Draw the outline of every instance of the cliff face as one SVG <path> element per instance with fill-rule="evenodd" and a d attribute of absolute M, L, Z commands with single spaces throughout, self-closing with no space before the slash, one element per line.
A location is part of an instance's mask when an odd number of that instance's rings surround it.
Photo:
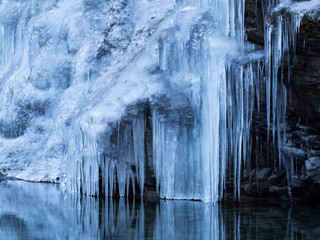
<path fill-rule="evenodd" d="M 300 160 L 301 172 L 300 171 L 302 183 L 298 183 L 298 188 L 305 188 L 303 195 L 306 191 L 313 195 L 320 196 L 320 177 L 320 99 L 320 20 L 320 9 L 315 9 L 304 14 L 301 21 L 300 31 L 297 37 L 296 55 L 291 59 L 292 75 L 291 80 L 288 84 L 292 94 L 288 100 L 290 104 L 288 114 L 289 122 L 292 126 L 293 134 L 292 142 L 306 153 L 303 158 L 294 156 Z M 300 179 L 298 174 L 297 179 Z M 303 124 L 305 128 L 301 127 Z"/>
<path fill-rule="evenodd" d="M 320 43 L 320 9 L 316 9 L 304 14 L 301 21 L 301 27 L 297 39 L 296 57 L 292 61 L 292 80 L 290 84 L 292 88 L 294 101 L 290 110 L 299 118 L 308 120 L 310 125 L 320 129 L 320 105 L 319 107 L 320 99 Z"/>
<path fill-rule="evenodd" d="M 289 109 L 294 115 L 302 120 L 308 120 L 309 125 L 319 128 L 319 122 L 320 112 L 319 103 L 320 75 L 320 64 L 319 60 L 320 54 L 320 9 L 315 9 L 303 13 L 301 20 L 300 27 L 297 33 L 295 49 L 291 49 L 291 56 L 289 60 L 286 55 L 283 60 L 285 67 L 284 73 L 287 75 L 288 68 L 290 65 L 291 76 L 292 74 L 290 81 L 286 75 L 286 78 L 288 87 L 292 90 L 292 96 L 290 99 Z M 266 11 L 260 1 L 246 0 L 246 7 L 245 25 L 248 42 L 249 41 L 259 45 L 264 46 L 264 13 Z M 291 9 L 273 13 L 285 15 L 285 13 Z M 288 20 L 287 18 L 282 21 Z"/>
<path fill-rule="evenodd" d="M 256 44 L 264 46 L 264 22 L 263 5 L 261 1 L 250 0 L 246 0 L 245 11 L 245 25 L 247 37 L 248 41 L 250 41 Z"/>
<path fill-rule="evenodd" d="M 278 82 L 283 81 L 288 89 L 287 100 L 286 123 L 287 137 L 283 147 L 284 157 L 289 164 L 294 166 L 291 182 L 292 192 L 294 199 L 314 200 L 319 198 L 320 194 L 320 183 L 319 179 L 320 173 L 320 108 L 320 80 L 319 76 L 320 66 L 320 12 L 319 8 L 311 9 L 284 8 L 272 10 L 270 15 L 264 16 L 266 12 L 266 7 L 259 1 L 246 0 L 246 12 L 245 23 L 248 40 L 265 48 L 265 34 L 267 24 L 275 24 L 276 16 L 281 16 L 282 22 L 293 22 L 292 13 L 298 11 L 301 16 L 296 38 L 291 38 L 294 42 L 293 47 L 283 55 L 279 69 L 278 76 Z M 256 167 L 252 173 L 254 181 L 244 178 L 244 191 L 251 196 L 280 196 L 287 198 L 286 186 L 289 180 L 285 175 L 283 170 L 271 171 L 272 166 L 267 162 L 267 158 L 262 158 L 258 156 L 260 163 L 260 171 Z M 259 130 L 262 138 L 266 139 L 267 131 L 266 123 L 260 117 L 255 125 Z M 265 142 L 261 145 L 267 156 L 267 148 L 271 148 L 269 144 Z M 273 25 L 274 29 L 280 28 L 275 25 Z M 275 9 L 275 4 L 270 6 Z M 270 158 L 275 158 L 273 154 Z"/>

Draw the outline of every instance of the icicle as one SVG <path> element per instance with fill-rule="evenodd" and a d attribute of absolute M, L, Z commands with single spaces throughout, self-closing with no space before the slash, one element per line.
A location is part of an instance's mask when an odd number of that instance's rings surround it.
<path fill-rule="evenodd" d="M 219 117 L 220 115 L 220 126 L 219 130 L 220 144 L 219 143 L 220 154 L 219 158 L 221 159 L 221 163 L 219 167 L 220 182 L 219 195 L 220 202 L 223 198 L 224 191 L 225 187 L 227 163 L 228 157 L 228 150 L 227 123 L 227 83 L 226 79 L 222 79 L 225 80 L 220 82 L 220 92 L 219 96 L 220 108 Z"/>
<path fill-rule="evenodd" d="M 161 134 L 161 128 L 159 120 L 159 115 L 157 110 L 154 110 L 152 115 L 153 131 L 153 165 L 156 177 L 156 189 L 158 193 L 159 191 L 160 183 L 161 169 L 161 165 L 162 155 L 161 157 L 162 149 L 162 140 L 163 134 Z"/>
<path fill-rule="evenodd" d="M 270 24 L 265 26 L 265 51 L 266 61 L 265 59 L 266 69 L 265 77 L 266 85 L 266 102 L 267 120 L 268 140 L 269 140 L 270 119 L 270 115 L 271 101 L 270 102 L 271 94 L 271 70 L 272 72 L 271 63 L 271 56 L 272 52 L 271 45 L 272 47 L 271 43 L 272 29 L 272 25 Z"/>
<path fill-rule="evenodd" d="M 117 170 L 117 176 L 119 189 L 119 193 L 120 197 L 124 197 L 125 195 L 125 189 L 127 181 L 126 180 L 128 174 L 127 173 L 127 168 L 126 164 L 120 162 L 119 164 L 118 162 L 116 166 Z"/>
<path fill-rule="evenodd" d="M 145 126 L 145 120 L 143 115 L 142 117 L 136 118 L 133 119 L 133 128 L 134 152 L 134 156 L 136 169 L 137 177 L 140 187 L 141 192 L 141 196 L 143 196 L 144 183 L 145 179 Z"/>
<path fill-rule="evenodd" d="M 11 60 L 15 54 L 15 39 L 16 27 L 14 23 L 10 24 L 1 24 L 0 27 L 0 36 L 1 40 L 0 49 L 0 53 L 1 59 L 0 66 L 3 67 L 7 64 L 9 64 Z"/>

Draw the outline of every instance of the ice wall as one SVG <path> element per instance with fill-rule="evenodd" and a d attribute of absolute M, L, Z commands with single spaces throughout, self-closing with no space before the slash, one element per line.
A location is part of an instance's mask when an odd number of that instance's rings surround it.
<path fill-rule="evenodd" d="M 277 148 L 279 162 L 274 164 L 274 168 L 286 167 L 288 174 L 289 187 L 292 174 L 292 161 L 283 157 L 282 148 L 286 141 L 286 130 L 285 117 L 288 91 L 283 78 L 283 58 L 293 53 L 288 50 L 295 47 L 295 34 L 299 27 L 300 11 L 306 4 L 287 1 L 265 1 L 264 7 L 265 29 L 265 52 L 245 41 L 244 20 L 245 1 L 208 0 L 204 1 L 183 0 L 147 1 L 129 1 L 54 0 L 50 1 L 2 1 L 0 5 L 0 66 L 1 70 L 0 99 L 0 161 L 3 173 L 28 180 L 65 182 L 68 189 L 73 192 L 96 196 L 127 196 L 131 194 L 143 196 L 149 175 L 155 178 L 155 189 L 162 199 L 198 199 L 208 202 L 215 202 L 224 199 L 227 181 L 232 181 L 234 198 L 240 199 L 241 179 L 244 170 L 250 171 L 255 160 L 251 159 L 252 131 L 252 117 L 254 112 L 267 111 L 268 145 L 272 148 Z M 290 7 L 285 12 L 282 7 Z"/>
<path fill-rule="evenodd" d="M 250 158 L 250 131 L 256 88 L 258 97 L 260 94 L 259 83 L 263 74 L 261 52 L 255 52 L 251 45 L 243 45 L 241 25 L 244 21 L 236 20 L 233 16 L 226 20 L 228 26 L 225 26 L 211 15 L 219 11 L 215 8 L 223 4 L 230 5 L 226 2 L 218 4 L 213 2 L 208 5 L 200 4 L 200 7 L 209 8 L 213 12 L 203 16 L 201 21 L 191 29 L 189 37 L 181 39 L 178 34 L 170 28 L 163 33 L 160 41 L 160 69 L 172 75 L 174 79 L 186 73 L 200 80 L 200 91 L 197 85 L 191 84 L 186 92 L 192 109 L 193 121 L 185 126 L 175 123 L 175 119 L 181 117 L 174 113 L 170 113 L 164 116 L 157 109 L 153 113 L 154 155 L 154 166 L 156 173 L 157 185 L 160 190 L 160 197 L 168 199 L 199 199 L 210 202 L 215 202 L 223 199 L 225 188 L 225 181 L 227 177 L 234 178 L 234 198 L 240 198 L 240 182 L 244 159 Z M 222 29 L 232 29 L 234 21 L 238 27 L 234 34 L 220 30 Z M 241 3 L 236 3 L 233 7 L 239 11 L 236 16 L 242 16 Z M 248 57 L 242 56 L 245 51 Z"/>
<path fill-rule="evenodd" d="M 279 167 L 286 166 L 289 173 L 288 163 L 281 160 L 282 146 L 285 140 L 286 88 L 283 81 L 278 82 L 278 71 L 284 53 L 294 42 L 293 36 L 297 25 L 287 27 L 288 21 L 277 20 L 279 25 L 268 24 L 268 15 L 266 15 L 266 45 L 265 54 L 254 46 L 244 42 L 244 15 L 243 2 L 214 1 L 204 2 L 196 2 L 180 1 L 161 28 L 156 31 L 149 44 L 157 46 L 158 52 L 155 52 L 157 69 L 154 74 L 159 74 L 167 80 L 163 97 L 160 101 L 155 95 L 145 101 L 151 110 L 153 144 L 153 152 L 152 156 L 154 176 L 156 180 L 156 190 L 162 199 L 197 199 L 209 202 L 221 201 L 225 195 L 227 180 L 233 180 L 234 199 L 240 199 L 241 179 L 243 171 L 251 172 L 251 168 L 258 159 L 251 159 L 252 151 L 252 112 L 266 109 L 267 115 L 268 137 L 270 129 L 272 133 L 270 148 L 277 146 L 279 155 Z M 79 170 L 77 174 L 86 176 L 73 179 L 69 186 L 82 186 L 74 191 L 92 195 L 104 194 L 110 196 L 117 192 L 122 196 L 128 196 L 131 192 L 123 190 L 132 188 L 133 195 L 135 186 L 139 186 L 139 191 L 143 197 L 147 161 L 144 153 L 146 136 L 145 124 L 142 119 L 147 117 L 143 111 L 128 124 L 124 119 L 119 124 L 131 126 L 127 132 L 113 130 L 118 139 L 116 150 L 117 154 L 110 158 L 108 151 L 114 147 L 109 141 L 102 141 L 94 135 L 89 134 L 90 141 L 96 142 L 107 150 L 93 150 L 93 152 L 101 154 L 103 160 L 91 160 L 81 157 L 77 161 L 81 166 L 93 161 L 94 177 L 90 177 L 92 173 L 87 174 L 89 166 Z M 291 36 L 282 31 L 282 21 Z M 87 149 L 80 145 L 68 149 Z M 109 185 L 109 192 L 100 189 Z M 75 162 L 72 153 L 70 161 Z M 266 5 L 269 12 L 271 6 Z M 121 145 L 122 140 L 127 144 Z M 122 138 L 126 135 L 126 141 Z M 122 155 L 122 151 L 128 154 Z M 103 184 L 99 183 L 99 177 Z"/>
<path fill-rule="evenodd" d="M 215 202 L 223 199 L 226 177 L 234 178 L 234 197 L 240 199 L 240 182 L 242 169 L 247 163 L 242 161 L 250 157 L 250 131 L 256 91 L 260 97 L 259 83 L 262 76 L 262 53 L 255 51 L 254 47 L 244 43 L 243 27 L 243 3 L 214 2 L 197 4 L 188 2 L 179 2 L 172 14 L 150 41 L 151 45 L 156 44 L 159 52 L 155 52 L 158 66 L 157 74 L 168 80 L 163 100 L 153 96 L 147 100 L 151 112 L 153 143 L 153 167 L 157 191 L 162 199 L 198 199 L 209 202 Z M 75 145 L 68 148 L 72 153 L 70 159 L 71 167 L 75 163 L 85 167 L 72 167 L 71 171 L 77 168 L 76 173 L 69 174 L 71 190 L 91 195 L 105 194 L 112 197 L 114 190 L 121 196 L 129 196 L 129 190 L 125 193 L 123 189 L 131 188 L 130 183 L 134 186 L 138 185 L 142 195 L 145 175 L 146 158 L 144 153 L 145 141 L 144 113 L 140 112 L 139 118 L 133 117 L 131 123 L 124 120 L 118 124 L 131 126 L 126 133 L 114 127 L 113 134 L 120 140 L 116 144 L 117 154 L 110 157 L 109 151 L 114 148 L 109 136 L 107 141 L 101 140 L 101 136 L 85 133 L 87 138 L 99 145 L 92 148 L 93 154 L 88 154 L 91 159 L 87 159 L 87 143 L 84 147 L 82 138 L 76 136 Z M 225 21 L 216 16 L 218 9 L 231 10 L 233 14 L 227 14 Z M 111 179 L 107 177 L 110 172 L 104 172 L 111 167 L 106 164 L 112 162 Z M 101 190 L 104 186 L 109 186 L 109 192 Z M 74 152 L 79 152 L 80 156 L 75 158 Z M 77 127 L 83 132 L 82 124 Z M 99 183 L 99 177 L 104 184 Z M 104 135 L 108 135 L 106 129 Z M 128 154 L 122 155 L 122 151 Z M 118 186 L 118 190 L 112 187 Z M 88 162 L 93 164 L 87 166 Z M 131 157 L 135 158 L 127 161 Z"/>

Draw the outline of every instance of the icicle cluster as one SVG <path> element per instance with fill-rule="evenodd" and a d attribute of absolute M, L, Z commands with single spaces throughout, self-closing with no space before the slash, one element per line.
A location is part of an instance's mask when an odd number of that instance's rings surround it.
<path fill-rule="evenodd" d="M 254 106 L 254 101 L 256 94 L 258 101 L 257 105 L 260 106 L 260 99 L 261 91 L 259 85 L 263 75 L 263 67 L 260 53 L 246 61 L 242 60 L 237 62 L 228 60 L 227 56 L 231 53 L 226 49 L 233 48 L 234 41 L 218 36 L 219 32 L 210 30 L 203 31 L 198 27 L 189 41 L 183 42 L 161 39 L 160 54 L 160 66 L 162 70 L 172 74 L 178 71 L 190 72 L 194 75 L 198 75 L 201 81 L 200 101 L 192 101 L 193 109 L 199 109 L 193 113 L 196 119 L 194 123 L 187 127 L 172 123 L 170 116 L 166 118 L 157 111 L 153 111 L 154 157 L 154 166 L 156 174 L 158 189 L 160 185 L 160 197 L 178 199 L 199 199 L 209 202 L 216 202 L 223 198 L 227 176 L 234 178 L 234 192 L 235 198 L 240 198 L 240 184 L 242 165 L 250 165 L 242 161 L 251 158 L 251 135 L 250 131 Z M 196 95 L 197 88 L 191 88 L 192 95 Z M 241 43 L 237 49 L 243 49 Z M 236 21 L 232 18 L 229 22 Z M 164 67 L 170 65 L 170 69 Z M 178 55 L 179 61 L 175 60 Z"/>
<path fill-rule="evenodd" d="M 117 190 L 120 197 L 129 196 L 129 193 L 135 196 L 135 188 L 136 180 L 143 196 L 145 173 L 145 121 L 144 116 L 132 118 L 132 121 L 125 124 L 118 123 L 113 132 L 97 139 L 96 136 L 88 134 L 80 126 L 74 131 L 75 135 L 69 145 L 69 156 L 70 160 L 68 184 L 70 191 L 84 194 L 92 196 L 108 196 L 112 197 Z M 99 140 L 107 149 L 105 151 L 98 146 Z M 135 172 L 133 172 L 132 166 L 135 166 Z M 132 189 L 128 189 L 131 185 Z"/>
<path fill-rule="evenodd" d="M 285 121 L 287 92 L 283 77 L 283 57 L 295 48 L 295 35 L 298 29 L 300 16 L 292 13 L 267 15 L 275 1 L 269 1 L 264 4 L 265 24 L 265 60 L 261 51 L 254 51 L 244 43 L 244 1 L 226 1 L 222 0 L 202 1 L 178 1 L 176 12 L 178 22 L 195 8 L 184 7 L 190 5 L 203 9 L 210 9 L 209 13 L 201 12 L 193 18 L 194 23 L 190 28 L 184 29 L 184 25 L 178 26 L 174 23 L 161 31 L 156 39 L 158 46 L 158 71 L 169 80 L 168 88 L 176 90 L 169 94 L 170 103 L 166 105 L 166 99 L 156 102 L 154 96 L 147 99 L 151 110 L 153 158 L 152 162 L 157 191 L 162 199 L 198 199 L 208 202 L 216 202 L 222 200 L 225 195 L 227 180 L 233 180 L 234 199 L 240 199 L 241 179 L 243 170 L 250 172 L 253 165 L 258 166 L 258 151 L 261 140 L 258 134 L 253 140 L 252 125 L 254 110 L 259 114 L 266 108 L 268 143 L 271 142 L 270 147 L 277 147 L 279 155 L 279 168 L 284 164 L 289 172 L 293 165 L 283 160 L 282 149 L 286 136 L 286 125 Z M 118 191 L 121 197 L 129 195 L 131 185 L 134 193 L 137 185 L 143 197 L 147 165 L 146 146 L 146 116 L 142 114 L 131 119 L 119 122 L 116 129 L 112 134 L 105 130 L 104 136 L 90 134 L 90 128 L 85 128 L 80 124 L 75 127 L 75 135 L 69 147 L 71 169 L 69 184 L 72 191 L 86 194 L 111 196 Z M 252 141 L 256 141 L 256 159 L 252 159 Z M 281 68 L 281 81 L 277 79 Z M 269 129 L 272 133 L 269 141 Z"/>
<path fill-rule="evenodd" d="M 269 143 L 269 130 L 272 130 L 272 136 L 271 147 L 278 150 L 278 165 L 274 160 L 274 169 L 280 169 L 284 165 L 287 171 L 289 194 L 291 198 L 291 192 L 290 188 L 293 165 L 292 159 L 287 160 L 283 158 L 283 146 L 286 142 L 286 119 L 287 97 L 287 84 L 290 83 L 291 71 L 291 54 L 295 54 L 296 44 L 296 35 L 299 30 L 302 14 L 288 11 L 286 11 L 282 15 L 279 9 L 275 12 L 271 12 L 265 19 L 265 56 L 266 72 L 265 76 L 266 86 L 266 106 L 267 116 L 268 138 L 268 145 Z M 284 57 L 286 57 L 288 61 L 287 65 L 288 67 L 288 83 L 284 83 Z"/>
<path fill-rule="evenodd" d="M 159 63 L 160 69 L 174 80 L 184 75 L 189 75 L 196 79 L 194 83 L 180 90 L 189 99 L 192 111 L 190 116 L 191 122 L 186 120 L 184 113 L 165 111 L 160 107 L 152 106 L 153 162 L 157 189 L 161 198 L 170 199 L 199 199 L 209 202 L 216 202 L 222 199 L 226 183 L 227 169 L 234 169 L 227 174 L 234 179 L 234 193 L 236 198 L 240 198 L 240 183 L 241 169 L 243 164 L 242 160 L 250 156 L 250 128 L 254 103 L 255 87 L 259 84 L 261 73 L 260 61 L 250 59 L 245 63 L 235 62 L 227 59 L 227 55 L 232 55 L 231 49 L 243 49 L 243 42 L 237 45 L 238 40 L 243 38 L 243 21 L 244 15 L 243 2 L 234 3 L 230 11 L 229 2 L 214 1 L 207 4 L 201 3 L 199 7 L 212 9 L 209 16 L 203 15 L 198 20 L 187 39 L 179 37 L 179 30 L 168 28 L 160 35 L 159 46 Z M 78 176 L 71 179 L 72 190 L 90 195 L 102 195 L 112 196 L 117 182 L 120 196 L 125 196 L 125 186 L 129 187 L 129 181 L 133 184 L 136 180 L 143 195 L 145 159 L 144 152 L 145 127 L 142 119 L 133 119 L 128 131 L 119 130 L 117 148 L 120 155 L 113 159 L 104 153 L 99 153 L 97 145 L 98 139 L 93 138 L 81 130 L 75 138 L 75 146 L 69 149 L 76 149 L 78 156 L 72 169 L 77 171 L 70 176 Z M 224 9 L 232 12 L 222 22 L 222 16 L 217 15 L 222 4 Z M 220 28 L 213 30 L 211 22 L 217 22 Z M 136 166 L 134 174 L 130 165 Z M 197 83 L 201 78 L 200 89 Z M 76 157 L 72 153 L 71 160 Z M 112 148 L 110 142 L 107 147 Z M 101 186 L 107 187 L 101 190 Z"/>

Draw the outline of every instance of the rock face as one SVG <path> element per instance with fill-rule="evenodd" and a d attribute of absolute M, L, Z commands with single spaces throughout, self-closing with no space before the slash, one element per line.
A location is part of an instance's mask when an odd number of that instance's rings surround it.
<path fill-rule="evenodd" d="M 264 167 L 270 166 L 267 159 L 275 155 L 269 156 L 267 154 L 271 146 L 267 143 L 267 127 L 265 121 L 265 114 L 256 119 L 254 126 L 259 133 L 257 137 L 265 139 L 261 146 L 267 158 L 257 156 L 259 165 L 254 165 L 254 170 L 251 174 L 251 179 L 244 177 L 244 194 L 252 196 L 264 196 L 266 190 L 272 196 L 280 196 L 286 199 L 291 195 L 294 199 L 307 200 L 311 200 L 319 199 L 319 180 L 320 172 L 319 167 L 320 145 L 320 30 L 320 9 L 315 9 L 303 12 L 298 33 L 296 37 L 296 45 L 282 59 L 283 69 L 279 71 L 279 75 L 278 80 L 283 79 L 288 89 L 287 108 L 286 116 L 287 122 L 287 139 L 284 146 L 282 147 L 285 160 L 288 164 L 294 166 L 293 175 L 287 179 L 285 169 L 273 171 L 267 181 L 262 181 L 258 178 L 260 173 L 266 172 L 266 167 L 259 171 L 258 166 Z M 260 1 L 246 0 L 246 16 L 245 21 L 247 37 L 249 41 L 259 45 L 265 45 L 264 38 L 265 30 L 264 15 L 267 6 Z M 288 16 L 288 9 L 283 9 L 272 14 L 279 15 Z M 275 15 L 271 15 L 267 18 L 270 20 Z M 293 187 L 288 191 L 287 186 Z M 256 158 L 255 153 L 253 153 L 253 158 Z M 286 21 L 285 16 L 282 21 Z M 273 152 L 278 152 L 274 148 Z"/>
<path fill-rule="evenodd" d="M 303 18 L 302 18 L 300 31 L 297 40 L 297 54 L 295 59 L 293 59 L 293 66 L 292 79 L 290 86 L 292 89 L 293 101 L 290 110 L 297 116 L 302 119 L 307 119 L 310 125 L 320 129 L 320 105 L 319 107 L 320 99 L 320 26 L 320 10 L 318 9 L 304 14 Z"/>
<path fill-rule="evenodd" d="M 290 129 L 289 135 L 292 134 L 290 140 L 292 144 L 299 148 L 300 153 L 292 151 L 291 156 L 297 163 L 297 173 L 292 183 L 293 187 L 293 192 L 300 197 L 306 196 L 309 200 L 319 198 L 319 181 L 320 171 L 319 167 L 320 145 L 320 57 L 320 9 L 315 9 L 304 14 L 301 20 L 300 30 L 297 36 L 297 42 L 296 49 L 292 49 L 297 54 L 292 54 L 291 63 L 292 75 L 290 81 L 288 81 L 288 86 L 291 92 L 288 101 L 288 121 Z"/>
<path fill-rule="evenodd" d="M 264 21 L 263 10 L 261 1 L 251 0 L 246 0 L 246 6 L 245 4 L 246 10 L 245 19 L 245 23 L 247 38 L 250 41 L 260 45 L 264 45 Z"/>
<path fill-rule="evenodd" d="M 309 125 L 320 128 L 320 108 L 319 104 L 320 100 L 320 21 L 320 9 L 315 9 L 305 13 L 301 20 L 300 29 L 297 35 L 296 49 L 292 49 L 291 60 L 284 59 L 284 63 L 286 66 L 286 70 L 288 70 L 288 61 L 289 61 L 292 74 L 287 84 L 290 88 L 291 92 L 289 108 L 290 113 L 302 120 L 308 120 Z M 261 1 L 247 0 L 246 3 L 246 14 L 245 23 L 247 36 L 248 40 L 256 44 L 264 45 L 264 26 L 263 7 Z M 285 75 L 288 71 L 284 71 Z"/>

